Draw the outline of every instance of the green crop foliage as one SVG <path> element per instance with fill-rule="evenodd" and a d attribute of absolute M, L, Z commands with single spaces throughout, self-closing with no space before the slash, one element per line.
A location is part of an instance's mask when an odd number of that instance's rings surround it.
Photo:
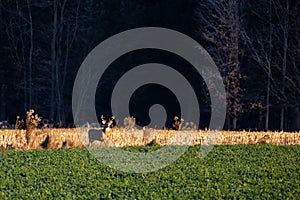
<path fill-rule="evenodd" d="M 217 146 L 204 158 L 199 158 L 200 146 L 191 147 L 183 156 L 170 166 L 156 172 L 141 174 L 125 173 L 110 168 L 97 160 L 84 149 L 75 148 L 71 149 L 40 150 L 22 151 L 8 151 L 0 152 L 0 199 L 271 199 L 296 199 L 300 197 L 300 146 L 275 146 L 262 144 L 264 145 L 253 145 Z M 146 146 L 148 147 L 132 147 L 124 149 L 134 152 L 138 151 L 145 152 L 151 151 L 151 148 L 158 149 L 159 147 Z"/>

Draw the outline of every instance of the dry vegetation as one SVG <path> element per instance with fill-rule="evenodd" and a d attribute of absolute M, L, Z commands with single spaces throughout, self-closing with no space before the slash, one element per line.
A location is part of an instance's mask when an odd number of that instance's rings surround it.
<path fill-rule="evenodd" d="M 95 141 L 90 145 L 87 134 L 89 129 L 49 129 L 36 129 L 31 132 L 29 140 L 26 139 L 26 130 L 0 130 L 0 149 L 48 149 L 59 148 L 84 147 L 84 145 L 88 145 L 92 147 L 99 146 L 114 146 L 118 147 L 125 146 L 134 146 L 147 145 L 154 141 L 160 145 L 181 144 L 188 144 L 192 145 L 197 144 L 205 144 L 207 140 L 206 136 L 209 131 L 186 131 L 180 132 L 174 131 L 145 129 L 141 130 L 133 129 L 113 129 L 103 134 L 103 141 Z M 236 131 L 221 131 L 219 136 L 214 143 L 218 145 L 225 144 L 257 144 L 264 143 L 276 145 L 289 145 L 300 144 L 300 132 L 258 132 Z"/>
<path fill-rule="evenodd" d="M 43 149 L 41 148 L 50 149 L 67 147 L 83 147 L 82 142 L 80 141 L 75 129 L 38 129 L 31 132 L 29 140 L 27 142 L 26 134 L 26 130 L 0 130 L 0 147 L 7 149 L 8 148 L 13 147 L 13 149 Z"/>

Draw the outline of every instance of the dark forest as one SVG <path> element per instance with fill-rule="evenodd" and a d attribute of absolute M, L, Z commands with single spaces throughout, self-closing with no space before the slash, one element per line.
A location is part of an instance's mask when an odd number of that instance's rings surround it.
<path fill-rule="evenodd" d="M 72 90 L 77 71 L 85 58 L 92 49 L 107 38 L 123 31 L 140 27 L 161 27 L 176 30 L 194 39 L 207 50 L 218 67 L 223 79 L 227 95 L 227 111 L 224 129 L 239 130 L 277 130 L 294 131 L 300 128 L 300 0 L 223 0 L 219 1 L 209 0 L 151 0 L 48 0 L 0 0 L 0 58 L 0 120 L 14 124 L 17 116 L 24 118 L 28 110 L 33 109 L 43 118 L 59 122 L 61 126 L 66 127 L 73 123 L 72 108 Z M 117 59 L 109 68 L 99 83 L 96 96 L 96 107 L 97 115 L 112 115 L 110 108 L 110 95 L 114 85 L 123 73 L 134 66 L 150 62 L 163 63 L 179 70 L 187 64 L 179 58 L 167 52 L 151 50 L 143 50 L 128 53 Z M 161 98 L 161 104 L 170 105 L 170 118 L 177 114 L 176 101 L 166 99 L 174 97 L 163 88 L 152 86 L 146 86 L 139 89 L 132 98 L 131 114 L 137 118 L 139 124 L 144 125 L 145 112 L 144 101 L 151 105 L 151 100 Z M 210 115 L 210 104 L 202 78 L 188 70 L 183 72 L 195 86 L 198 99 L 202 107 L 200 128 L 206 128 Z M 115 65 L 123 65 L 117 70 L 113 70 Z"/>

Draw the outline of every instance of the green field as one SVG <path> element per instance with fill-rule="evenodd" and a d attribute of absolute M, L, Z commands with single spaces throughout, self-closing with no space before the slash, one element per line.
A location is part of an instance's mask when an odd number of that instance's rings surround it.
<path fill-rule="evenodd" d="M 123 173 L 110 168 L 102 164 L 91 156 L 86 149 L 65 149 L 21 151 L 8 151 L 0 152 L 0 177 L 1 181 L 0 188 L 0 199 L 130 199 L 270 199 L 300 199 L 300 146 L 273 146 L 272 145 L 257 145 L 216 146 L 203 160 L 198 157 L 200 146 L 191 147 L 182 157 L 173 164 L 161 170 L 155 172 L 142 174 Z M 138 147 L 126 149 L 133 151 L 148 151 L 158 147 Z"/>

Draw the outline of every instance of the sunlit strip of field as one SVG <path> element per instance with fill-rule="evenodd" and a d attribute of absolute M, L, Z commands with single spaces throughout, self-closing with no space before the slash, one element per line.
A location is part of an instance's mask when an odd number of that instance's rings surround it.
<path fill-rule="evenodd" d="M 184 131 L 162 130 L 146 129 L 142 130 L 134 129 L 129 130 L 116 128 L 102 134 L 102 131 L 95 129 L 102 135 L 103 141 L 90 141 L 88 135 L 88 128 L 82 129 L 46 129 L 34 130 L 31 135 L 29 142 L 27 143 L 25 135 L 27 131 L 23 130 L 0 130 L 0 147 L 5 150 L 9 147 L 12 149 L 40 149 L 44 148 L 51 149 L 57 148 L 82 147 L 86 145 L 92 146 L 114 146 L 118 147 L 129 146 L 141 146 L 146 145 L 154 141 L 160 145 L 174 145 L 187 144 L 191 145 L 202 144 L 214 144 L 218 145 L 229 144 L 258 144 L 263 143 L 277 145 L 291 145 L 300 144 L 300 132 L 270 132 L 272 131 L 262 132 L 234 131 L 205 131 L 201 130 L 197 131 Z M 214 136 L 214 140 L 210 139 Z"/>

